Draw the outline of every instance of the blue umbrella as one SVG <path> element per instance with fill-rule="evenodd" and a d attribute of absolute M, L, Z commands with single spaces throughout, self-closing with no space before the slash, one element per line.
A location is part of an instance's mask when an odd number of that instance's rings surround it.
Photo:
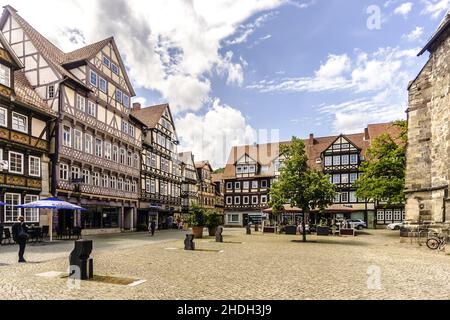
<path fill-rule="evenodd" d="M 7 203 L 1 202 L 0 201 L 0 206 L 5 206 L 6 204 Z"/>
<path fill-rule="evenodd" d="M 16 208 L 33 209 L 51 209 L 52 214 L 50 220 L 50 242 L 54 241 L 53 240 L 53 210 L 65 210 L 84 211 L 88 210 L 81 207 L 59 199 L 55 198 L 48 198 L 29 203 L 15 206 Z"/>

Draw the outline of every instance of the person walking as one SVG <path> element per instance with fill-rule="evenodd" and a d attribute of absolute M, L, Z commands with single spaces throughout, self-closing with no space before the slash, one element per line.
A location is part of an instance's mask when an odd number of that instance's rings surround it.
<path fill-rule="evenodd" d="M 152 237 L 154 236 L 156 227 L 156 221 L 154 220 L 152 220 L 150 224 L 150 232 Z"/>
<path fill-rule="evenodd" d="M 18 222 L 15 223 L 12 228 L 13 239 L 19 246 L 19 254 L 18 252 L 19 259 L 18 263 L 26 263 L 26 260 L 24 259 L 24 255 L 27 241 L 29 236 L 28 235 L 28 229 L 25 223 L 24 222 L 24 218 L 25 217 L 21 216 L 18 218 Z"/>

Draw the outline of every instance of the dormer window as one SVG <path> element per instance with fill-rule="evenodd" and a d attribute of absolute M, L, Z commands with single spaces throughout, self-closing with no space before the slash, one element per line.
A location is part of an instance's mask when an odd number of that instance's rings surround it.
<path fill-rule="evenodd" d="M 11 69 L 8 67 L 4 65 L 0 64 L 0 84 L 5 85 L 3 86 L 11 87 Z"/>

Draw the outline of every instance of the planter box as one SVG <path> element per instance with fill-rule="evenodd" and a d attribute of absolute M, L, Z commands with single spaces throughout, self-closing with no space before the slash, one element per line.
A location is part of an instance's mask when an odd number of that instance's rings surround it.
<path fill-rule="evenodd" d="M 204 227 L 195 227 L 191 228 L 193 229 L 193 234 L 196 239 L 200 239 L 204 237 L 203 236 Z"/>
<path fill-rule="evenodd" d="M 284 228 L 285 230 L 286 235 L 296 235 L 297 233 L 297 226 L 287 226 Z"/>
<path fill-rule="evenodd" d="M 329 236 L 330 234 L 330 228 L 328 227 L 319 227 L 321 226 L 317 227 L 317 236 Z"/>
<path fill-rule="evenodd" d="M 263 232 L 266 233 L 273 233 L 275 234 L 277 229 L 276 227 L 264 227 Z"/>
<path fill-rule="evenodd" d="M 340 229 L 340 235 L 343 236 L 356 236 L 356 234 L 355 229 Z"/>

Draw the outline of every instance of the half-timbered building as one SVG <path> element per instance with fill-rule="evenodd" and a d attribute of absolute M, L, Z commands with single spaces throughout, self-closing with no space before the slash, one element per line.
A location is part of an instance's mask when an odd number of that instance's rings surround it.
<path fill-rule="evenodd" d="M 143 148 L 141 158 L 141 184 L 139 187 L 141 195 L 141 199 L 138 222 L 139 225 L 148 225 L 152 219 L 156 219 L 158 223 L 158 228 L 171 228 L 170 221 L 175 221 L 181 213 L 181 188 L 182 180 L 180 164 L 178 157 L 177 146 L 179 142 L 169 104 L 165 104 L 146 108 L 142 108 L 138 102 L 133 105 L 132 115 L 141 121 L 145 126 Z"/>
<path fill-rule="evenodd" d="M 213 170 L 209 162 L 210 161 L 202 161 L 194 163 L 198 174 L 199 181 L 198 190 L 198 202 L 201 207 L 207 210 L 215 209 L 216 195 L 215 185 L 212 180 L 212 176 Z"/>
<path fill-rule="evenodd" d="M 139 155 L 142 147 L 141 123 L 130 115 L 130 100 L 135 94 L 116 44 L 112 37 L 68 53 L 62 51 L 38 32 L 20 16 L 14 8 L 6 6 L 0 21 L 0 28 L 4 36 L 24 66 L 24 75 L 41 99 L 45 101 L 58 115 L 56 129 L 55 150 L 52 160 L 52 194 L 62 199 L 86 208 L 88 212 L 72 214 L 61 212 L 55 218 L 54 225 L 61 229 L 78 225 L 86 231 L 92 229 L 103 229 L 102 233 L 134 229 L 139 197 L 140 161 Z"/>
<path fill-rule="evenodd" d="M 198 204 L 199 200 L 198 195 L 199 182 L 198 173 L 195 166 L 195 162 L 194 155 L 190 152 L 182 152 L 184 153 L 179 153 L 178 158 L 181 164 L 182 186 L 181 193 L 182 209 L 182 213 L 186 215 L 190 213 L 190 208 L 194 205 Z"/>
<path fill-rule="evenodd" d="M 383 227 L 387 224 L 404 220 L 404 206 L 387 206 L 382 203 L 377 203 L 357 198 L 354 184 L 361 174 L 360 167 L 365 158 L 365 154 L 374 139 L 385 133 L 398 134 L 397 130 L 391 123 L 369 125 L 363 133 L 355 134 L 324 137 L 315 137 L 312 133 L 309 138 L 304 140 L 309 167 L 324 172 L 335 186 L 337 190 L 333 205 L 324 212 L 315 214 L 313 218 L 318 221 L 321 217 L 355 219 L 364 220 L 370 228 Z M 279 151 L 280 143 L 245 146 L 233 148 L 226 167 L 223 179 L 225 183 L 225 223 L 229 226 L 241 226 L 250 223 L 258 223 L 262 218 L 262 210 L 268 209 L 270 186 L 279 176 L 283 158 Z M 288 220 L 295 219 L 293 214 Z M 283 142 L 280 144 L 289 144 L 289 142 Z"/>
<path fill-rule="evenodd" d="M 23 63 L 16 55 L 4 37 L 0 32 L 0 200 L 6 204 L 2 209 L 0 216 L 0 224 L 7 226 L 16 222 L 19 216 L 24 216 L 26 223 L 38 225 L 42 223 L 48 225 L 48 220 L 44 217 L 40 217 L 41 212 L 36 209 L 20 209 L 13 206 L 35 201 L 49 196 L 49 177 L 50 161 L 49 157 L 51 133 L 56 119 L 56 114 L 39 96 L 33 89 L 23 72 Z"/>

